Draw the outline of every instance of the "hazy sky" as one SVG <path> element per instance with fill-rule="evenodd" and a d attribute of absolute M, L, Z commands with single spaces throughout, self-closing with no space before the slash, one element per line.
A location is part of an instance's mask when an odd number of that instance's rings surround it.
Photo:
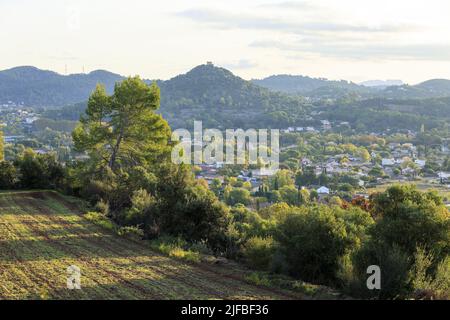
<path fill-rule="evenodd" d="M 69 73 L 105 69 L 125 75 L 140 75 L 146 78 L 168 79 L 206 61 L 228 68 L 241 77 L 248 79 L 283 73 L 359 81 L 371 79 L 401 79 L 410 83 L 415 83 L 432 78 L 450 78 L 450 0 L 337 0 L 291 1 L 261 0 L 169 0 L 161 1 L 127 0 L 0 0 L 0 70 L 25 64 L 64 73 L 66 64 Z"/>

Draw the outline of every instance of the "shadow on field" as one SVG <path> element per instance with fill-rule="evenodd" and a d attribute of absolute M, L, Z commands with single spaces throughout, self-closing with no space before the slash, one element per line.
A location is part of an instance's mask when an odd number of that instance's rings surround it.
<path fill-rule="evenodd" d="M 42 299 L 55 300 L 158 300 L 167 300 L 188 299 L 192 300 L 201 299 L 222 299 L 231 300 L 235 299 L 256 297 L 262 299 L 270 299 L 270 294 L 266 295 L 260 292 L 247 292 L 248 288 L 240 288 L 223 286 L 215 287 L 214 282 L 209 285 L 197 286 L 186 283 L 180 283 L 180 278 L 173 276 L 161 276 L 158 280 L 146 279 L 135 279 L 129 280 L 117 279 L 117 282 L 109 284 L 100 284 L 93 286 L 85 286 L 81 282 L 81 289 L 77 290 L 70 290 L 66 288 L 55 289 L 31 293 L 25 297 L 21 297 L 30 300 L 38 300 Z"/>
<path fill-rule="evenodd" d="M 0 241 L 1 247 L 6 250 L 0 250 L 0 261 L 9 262 L 18 261 L 25 261 L 48 260 L 66 258 L 78 258 L 82 257 L 89 258 L 120 258 L 141 257 L 145 256 L 152 257 L 159 255 L 149 249 L 138 246 L 126 239 L 117 240 L 115 237 L 108 235 L 79 234 L 67 237 L 67 235 L 59 239 L 55 238 L 60 232 L 52 231 L 52 238 L 42 239 L 18 240 L 4 240 Z M 14 251 L 14 255 L 7 254 L 10 250 Z"/>

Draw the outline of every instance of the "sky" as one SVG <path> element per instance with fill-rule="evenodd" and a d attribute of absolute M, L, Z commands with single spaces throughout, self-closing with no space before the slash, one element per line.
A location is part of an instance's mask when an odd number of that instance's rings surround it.
<path fill-rule="evenodd" d="M 296 1 L 256 0 L 171 0 L 159 1 L 137 0 L 0 0 L 0 70 L 23 65 L 30 65 L 64 74 L 87 72 L 98 69 L 104 69 L 124 75 L 138 75 L 150 79 L 168 79 L 209 61 L 226 68 L 245 79 L 261 78 L 274 74 L 289 74 L 348 80 L 358 82 L 375 79 L 399 79 L 412 84 L 435 78 L 450 78 L 450 0 L 300 0 Z"/>

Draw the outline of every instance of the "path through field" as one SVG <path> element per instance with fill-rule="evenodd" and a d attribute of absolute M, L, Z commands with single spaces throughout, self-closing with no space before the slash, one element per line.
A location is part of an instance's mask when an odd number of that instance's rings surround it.
<path fill-rule="evenodd" d="M 199 265 L 189 264 L 160 255 L 150 250 L 143 244 L 119 237 L 94 225 L 81 216 L 74 205 L 57 193 L 49 192 L 31 192 L 27 193 L 0 193 L 0 299 L 240 299 L 287 299 L 295 297 L 291 294 L 249 284 L 243 280 L 241 274 L 225 266 Z M 67 267 L 74 265 L 81 269 L 81 290 L 67 290 Z"/>

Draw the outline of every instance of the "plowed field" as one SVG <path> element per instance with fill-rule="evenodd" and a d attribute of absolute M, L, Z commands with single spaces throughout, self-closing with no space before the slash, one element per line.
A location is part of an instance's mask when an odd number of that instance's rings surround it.
<path fill-rule="evenodd" d="M 14 192 L 12 193 L 0 193 L 0 299 L 290 299 L 299 297 L 291 293 L 253 285 L 246 282 L 241 273 L 232 267 L 203 264 L 192 264 L 170 258 L 151 251 L 146 244 L 122 238 L 95 225 L 83 218 L 76 205 L 66 198 L 54 192 Z M 76 265 L 81 271 L 81 290 L 71 290 L 67 289 L 68 266 Z"/>

